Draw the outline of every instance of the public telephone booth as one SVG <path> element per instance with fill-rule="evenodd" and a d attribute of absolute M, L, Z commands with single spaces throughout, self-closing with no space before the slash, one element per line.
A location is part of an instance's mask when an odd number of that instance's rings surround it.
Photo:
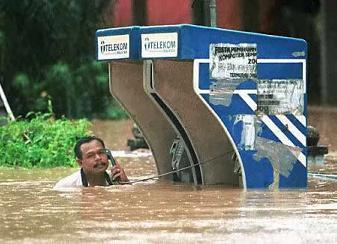
<path fill-rule="evenodd" d="M 109 62 L 110 91 L 127 111 L 142 131 L 153 153 L 159 173 L 164 173 L 177 168 L 192 166 L 178 177 L 180 181 L 198 184 L 220 184 L 250 188 L 276 188 L 307 187 L 306 150 L 306 66 L 307 48 L 305 40 L 191 25 L 132 27 L 97 30 L 97 59 Z M 172 160 L 172 146 L 174 142 L 180 160 Z"/>

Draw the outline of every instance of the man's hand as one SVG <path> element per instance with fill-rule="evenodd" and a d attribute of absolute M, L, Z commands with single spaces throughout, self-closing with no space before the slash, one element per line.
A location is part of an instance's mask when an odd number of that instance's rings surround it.
<path fill-rule="evenodd" d="M 118 162 L 116 162 L 115 166 L 112 167 L 111 171 L 112 179 L 115 180 L 119 181 L 120 182 L 127 182 L 129 181 L 128 178 L 125 173 L 123 168 L 122 168 Z"/>

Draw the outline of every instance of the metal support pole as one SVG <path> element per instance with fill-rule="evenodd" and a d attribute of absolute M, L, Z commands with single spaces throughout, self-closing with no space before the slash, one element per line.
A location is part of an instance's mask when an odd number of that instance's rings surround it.
<path fill-rule="evenodd" d="M 210 14 L 210 26 L 212 27 L 216 27 L 217 25 L 216 7 L 216 0 L 210 0 L 209 4 Z"/>
<path fill-rule="evenodd" d="M 0 96 L 3 102 L 7 113 L 12 121 L 16 120 L 15 119 L 15 118 L 10 107 L 4 92 L 0 83 Z"/>

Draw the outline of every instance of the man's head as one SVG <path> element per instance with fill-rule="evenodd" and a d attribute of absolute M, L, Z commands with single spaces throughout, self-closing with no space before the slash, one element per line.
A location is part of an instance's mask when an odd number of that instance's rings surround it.
<path fill-rule="evenodd" d="M 81 166 L 85 173 L 92 174 L 99 174 L 105 172 L 108 166 L 108 159 L 106 154 L 104 151 L 105 146 L 103 140 L 99 138 L 92 136 L 88 136 L 82 138 L 78 140 L 74 148 L 75 156 L 76 156 L 76 160 L 80 166 Z"/>

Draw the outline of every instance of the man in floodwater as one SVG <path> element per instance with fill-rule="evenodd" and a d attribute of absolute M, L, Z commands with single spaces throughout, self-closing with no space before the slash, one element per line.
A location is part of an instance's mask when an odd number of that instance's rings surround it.
<path fill-rule="evenodd" d="M 64 178 L 57 182 L 54 188 L 77 187 L 82 186 L 86 187 L 91 186 L 106 186 L 120 183 L 121 182 L 127 182 L 128 178 L 125 173 L 122 167 L 116 162 L 114 166 L 111 168 L 111 172 L 106 171 L 109 165 L 108 155 L 103 140 L 97 137 L 93 136 L 87 136 L 89 137 L 84 137 L 78 140 L 74 148 L 77 163 L 78 163 L 81 168 L 80 170 Z"/>

